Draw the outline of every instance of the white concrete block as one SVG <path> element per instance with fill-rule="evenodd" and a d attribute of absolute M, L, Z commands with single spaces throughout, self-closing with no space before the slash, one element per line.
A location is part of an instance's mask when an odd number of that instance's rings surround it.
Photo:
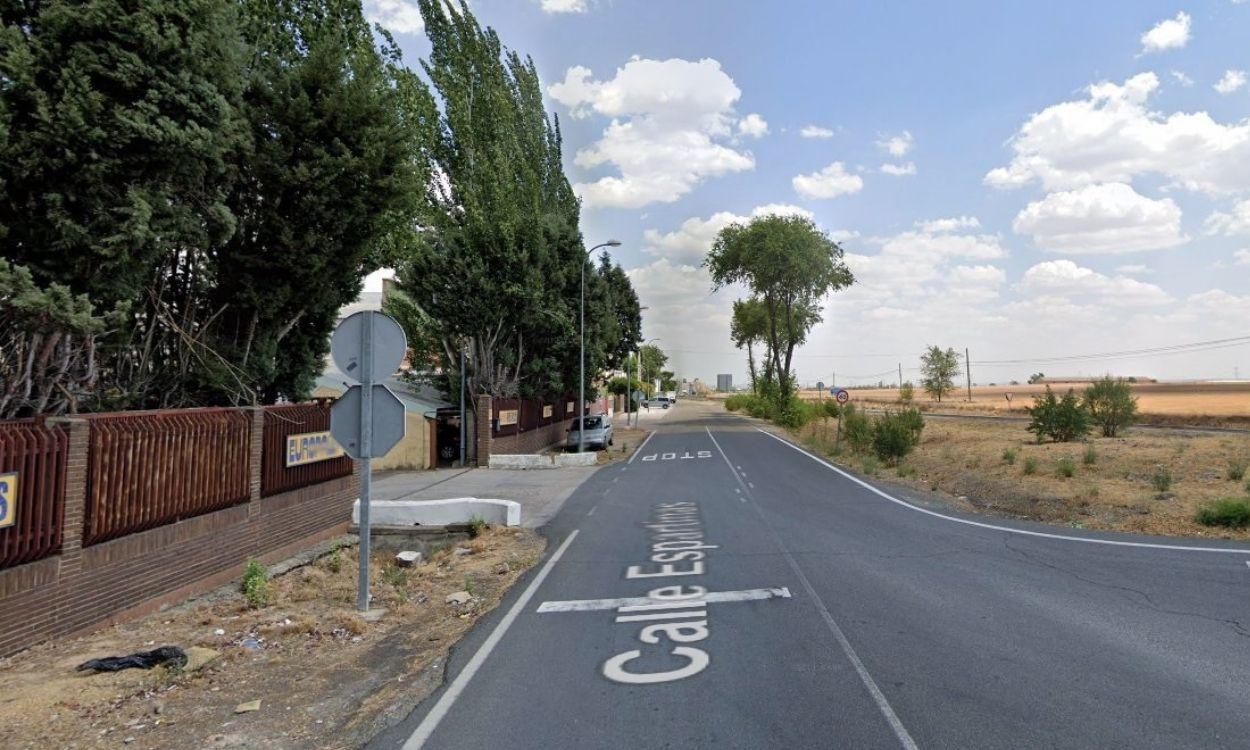
<path fill-rule="evenodd" d="M 584 466 L 593 466 L 597 465 L 597 453 L 590 451 L 582 453 L 562 453 L 554 455 L 554 466 L 559 467 Z"/>
<path fill-rule="evenodd" d="M 516 501 L 467 497 L 441 500 L 407 500 L 373 501 L 370 505 L 371 524 L 384 525 L 409 526 L 413 525 L 436 526 L 468 522 L 476 515 L 491 525 L 519 526 L 521 522 L 520 505 Z M 354 523 L 359 523 L 359 498 L 353 505 L 352 519 Z"/>

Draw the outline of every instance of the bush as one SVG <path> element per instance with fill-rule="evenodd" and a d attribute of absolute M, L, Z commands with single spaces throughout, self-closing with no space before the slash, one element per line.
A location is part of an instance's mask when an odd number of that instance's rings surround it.
<path fill-rule="evenodd" d="M 840 405 L 833 399 L 828 399 L 823 402 L 824 417 L 829 418 L 836 418 L 840 417 L 841 411 Z"/>
<path fill-rule="evenodd" d="M 1076 467 L 1076 461 L 1070 456 L 1064 456 L 1059 459 L 1057 466 L 1057 472 L 1060 477 L 1067 478 L 1071 478 L 1075 475 Z"/>
<path fill-rule="evenodd" d="M 752 395 L 746 394 L 734 394 L 726 398 L 724 402 L 725 407 L 728 411 L 735 412 L 741 411 L 747 408 L 751 399 L 756 398 Z"/>
<path fill-rule="evenodd" d="M 1027 409 L 1031 419 L 1027 430 L 1035 434 L 1039 443 L 1048 437 L 1055 442 L 1070 442 L 1082 437 L 1089 432 L 1089 416 L 1073 391 L 1069 390 L 1061 399 L 1057 398 L 1048 385 L 1044 394 L 1037 397 L 1032 407 Z"/>
<path fill-rule="evenodd" d="M 1037 473 L 1038 463 L 1036 458 L 1031 456 L 1025 458 L 1023 466 L 1023 474 L 1028 475 L 1033 475 Z"/>
<path fill-rule="evenodd" d="M 1096 450 L 1092 444 L 1087 444 L 1084 450 L 1082 461 L 1087 466 L 1091 466 L 1097 464 L 1097 454 Z"/>
<path fill-rule="evenodd" d="M 1229 461 L 1227 472 L 1227 478 L 1231 481 L 1240 481 L 1244 478 L 1247 467 L 1246 461 L 1242 460 Z"/>
<path fill-rule="evenodd" d="M 862 457 L 861 464 L 863 473 L 869 476 L 875 476 L 878 471 L 878 464 L 876 459 L 872 455 Z"/>
<path fill-rule="evenodd" d="M 868 418 L 853 407 L 849 406 L 843 408 L 842 426 L 845 437 L 851 448 L 857 452 L 869 449 L 873 441 L 873 427 Z"/>
<path fill-rule="evenodd" d="M 914 399 L 914 385 L 910 382 L 905 382 L 900 386 L 899 399 L 902 404 L 911 404 Z"/>
<path fill-rule="evenodd" d="M 872 429 L 872 448 L 876 456 L 888 465 L 894 466 L 904 457 L 912 451 L 919 441 L 920 432 L 923 428 L 923 418 L 914 410 L 895 413 L 887 411 L 874 421 Z"/>
<path fill-rule="evenodd" d="M 266 606 L 270 603 L 271 593 L 268 584 L 268 576 L 266 568 L 259 563 L 254 557 L 248 560 L 242 579 L 241 589 L 249 608 L 256 609 Z"/>
<path fill-rule="evenodd" d="M 1250 500 L 1227 498 L 1202 505 L 1197 512 L 1195 518 L 1198 523 L 1208 526 L 1220 526 L 1230 528 L 1244 528 L 1250 525 Z"/>
<path fill-rule="evenodd" d="M 1158 494 L 1162 495 L 1168 491 L 1171 487 L 1173 482 L 1173 478 L 1169 468 L 1159 463 L 1156 467 L 1151 477 L 1151 484 Z"/>
<path fill-rule="evenodd" d="M 1099 426 L 1104 437 L 1115 437 L 1119 430 L 1132 424 L 1137 414 L 1137 399 L 1133 397 L 1129 383 L 1121 379 L 1113 379 L 1109 375 L 1097 381 L 1085 390 L 1082 397 L 1082 404 L 1093 423 Z"/>
<path fill-rule="evenodd" d="M 1002 461 L 1008 465 L 1014 465 L 1018 455 L 1018 452 L 1012 448 L 1005 448 L 1002 454 Z"/>

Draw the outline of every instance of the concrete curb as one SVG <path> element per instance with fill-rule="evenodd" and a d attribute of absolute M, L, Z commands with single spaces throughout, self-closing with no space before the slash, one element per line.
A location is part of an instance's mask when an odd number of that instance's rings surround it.
<path fill-rule="evenodd" d="M 521 522 L 521 506 L 516 501 L 465 497 L 439 500 L 404 500 L 372 501 L 370 505 L 371 524 L 401 526 L 442 526 L 467 523 L 474 517 L 482 518 L 488 525 L 519 526 Z M 359 499 L 353 504 L 352 521 L 359 525 Z"/>
<path fill-rule="evenodd" d="M 547 469 L 582 466 L 584 467 L 597 465 L 597 454 L 593 452 L 583 453 L 558 453 L 550 455 L 542 454 L 494 454 L 490 456 L 489 469 L 523 470 L 536 469 Z"/>

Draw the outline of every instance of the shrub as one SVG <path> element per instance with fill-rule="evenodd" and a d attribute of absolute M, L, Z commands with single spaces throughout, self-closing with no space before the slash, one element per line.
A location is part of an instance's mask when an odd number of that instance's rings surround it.
<path fill-rule="evenodd" d="M 1229 461 L 1227 472 L 1227 478 L 1231 481 L 1240 481 L 1244 478 L 1247 467 L 1246 461 L 1242 460 Z"/>
<path fill-rule="evenodd" d="M 1230 528 L 1244 528 L 1250 525 L 1250 500 L 1227 498 L 1200 506 L 1195 517 L 1198 523 L 1208 526 L 1220 526 Z"/>
<path fill-rule="evenodd" d="M 1037 397 L 1033 406 L 1027 409 L 1031 419 L 1027 430 L 1035 434 L 1039 443 L 1048 437 L 1055 442 L 1070 442 L 1084 436 L 1089 430 L 1089 416 L 1073 391 L 1069 390 L 1061 399 L 1057 398 L 1048 385 L 1044 394 Z"/>
<path fill-rule="evenodd" d="M 897 465 L 898 461 L 911 452 L 918 443 L 920 430 L 923 430 L 923 420 L 915 410 L 893 413 L 888 410 L 874 421 L 872 429 L 872 447 L 876 457 L 891 466 Z"/>
<path fill-rule="evenodd" d="M 326 559 L 326 568 L 332 573 L 336 574 L 341 571 L 343 562 L 341 551 L 342 547 L 339 543 L 334 544 L 330 553 Z"/>
<path fill-rule="evenodd" d="M 1159 463 L 1156 467 L 1151 477 L 1151 485 L 1161 496 L 1171 488 L 1173 482 L 1173 478 L 1169 468 Z"/>
<path fill-rule="evenodd" d="M 728 411 L 735 412 L 746 409 L 750 401 L 755 396 L 748 394 L 735 394 L 728 397 L 724 400 L 725 407 Z"/>
<path fill-rule="evenodd" d="M 1003 462 L 1009 465 L 1014 465 L 1018 455 L 1018 452 L 1014 449 L 1009 447 L 1003 450 L 1002 457 Z"/>
<path fill-rule="evenodd" d="M 1028 475 L 1033 475 L 1037 473 L 1038 463 L 1036 458 L 1030 456 L 1025 458 L 1023 466 L 1023 474 Z"/>
<path fill-rule="evenodd" d="M 1115 437 L 1119 430 L 1132 424 L 1137 414 L 1137 399 L 1133 397 L 1129 383 L 1122 379 L 1116 379 L 1106 376 L 1085 389 L 1082 398 L 1082 405 L 1094 424 L 1099 425 L 1104 437 Z"/>
<path fill-rule="evenodd" d="M 475 514 L 471 516 L 468 522 L 471 528 L 471 536 L 475 538 L 481 535 L 485 530 L 487 526 L 486 520 L 482 517 Z"/>
<path fill-rule="evenodd" d="M 849 405 L 843 409 L 842 423 L 844 435 L 851 448 L 856 451 L 864 451 L 871 447 L 873 439 L 873 427 L 868 418 L 853 407 Z"/>
<path fill-rule="evenodd" d="M 1071 478 L 1075 475 L 1076 467 L 1076 463 L 1072 456 L 1064 456 L 1059 459 L 1057 466 L 1057 472 L 1060 477 L 1067 478 Z"/>
<path fill-rule="evenodd" d="M 828 399 L 823 402 L 824 418 L 836 418 L 840 417 L 841 411 L 840 405 L 833 399 Z"/>
<path fill-rule="evenodd" d="M 863 473 L 869 476 L 876 476 L 879 467 L 876 459 L 870 455 L 865 455 L 861 461 L 861 465 Z"/>
<path fill-rule="evenodd" d="M 1086 466 L 1091 466 L 1097 464 L 1097 454 L 1096 450 L 1092 444 L 1087 444 L 1084 450 L 1082 460 Z"/>
<path fill-rule="evenodd" d="M 914 385 L 910 382 L 905 382 L 900 386 L 899 399 L 902 404 L 911 404 L 914 399 Z"/>
<path fill-rule="evenodd" d="M 270 603 L 271 594 L 268 582 L 268 576 L 266 568 L 259 563 L 255 558 L 250 558 L 247 563 L 242 579 L 241 588 L 249 608 L 256 609 L 263 607 Z"/>

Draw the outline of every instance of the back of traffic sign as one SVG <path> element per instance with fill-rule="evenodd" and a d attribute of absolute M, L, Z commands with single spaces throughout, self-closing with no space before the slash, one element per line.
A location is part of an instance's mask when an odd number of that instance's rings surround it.
<path fill-rule="evenodd" d="M 367 310 L 352 314 L 342 321 L 333 333 L 331 341 L 331 354 L 336 366 L 346 375 L 357 381 L 362 379 L 362 345 L 367 328 L 373 332 L 368 346 L 371 353 L 373 379 L 380 380 L 394 373 L 401 363 L 406 352 L 406 338 L 403 330 L 394 319 L 378 311 Z"/>
<path fill-rule="evenodd" d="M 371 458 L 385 456 L 404 436 L 406 423 L 404 406 L 395 394 L 384 384 L 373 384 L 372 389 L 372 409 L 371 442 L 368 455 L 364 454 L 361 421 L 362 397 L 363 390 L 361 385 L 353 385 L 331 406 L 331 433 L 337 443 L 353 458 Z"/>

